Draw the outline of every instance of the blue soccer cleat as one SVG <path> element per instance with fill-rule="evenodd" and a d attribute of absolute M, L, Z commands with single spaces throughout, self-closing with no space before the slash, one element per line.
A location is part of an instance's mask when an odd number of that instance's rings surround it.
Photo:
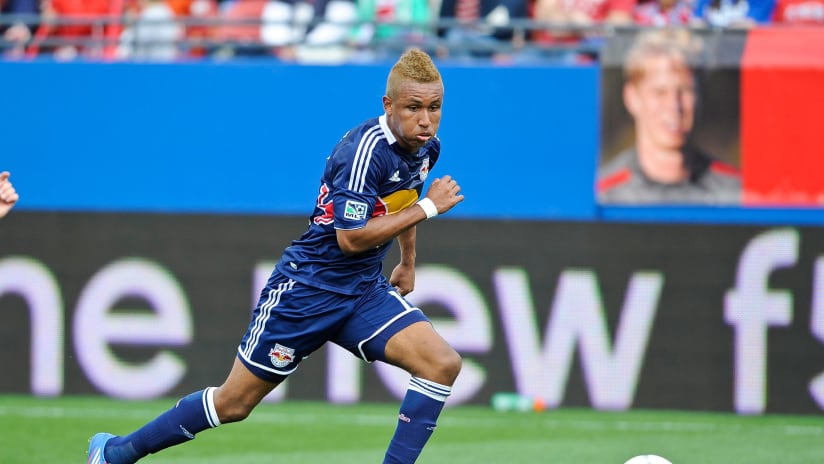
<path fill-rule="evenodd" d="M 105 460 L 104 453 L 105 446 L 108 440 L 114 437 L 114 435 L 107 433 L 97 433 L 89 440 L 88 457 L 87 464 L 110 464 Z"/>

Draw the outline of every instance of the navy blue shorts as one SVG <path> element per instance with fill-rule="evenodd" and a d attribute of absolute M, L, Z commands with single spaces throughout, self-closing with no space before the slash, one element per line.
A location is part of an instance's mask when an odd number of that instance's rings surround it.
<path fill-rule="evenodd" d="M 382 276 L 364 295 L 350 296 L 331 292 L 302 284 L 284 276 L 275 270 L 271 276 L 252 315 L 252 320 L 238 348 L 238 357 L 248 369 L 261 379 L 271 382 L 280 382 L 297 369 L 300 362 L 329 340 L 368 362 L 377 360 L 385 361 L 384 349 L 387 342 L 394 334 L 414 323 L 428 320 L 423 312 L 409 303 Z"/>

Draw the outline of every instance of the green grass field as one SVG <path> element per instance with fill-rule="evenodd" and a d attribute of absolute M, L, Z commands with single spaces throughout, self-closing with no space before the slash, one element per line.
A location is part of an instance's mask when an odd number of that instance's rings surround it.
<path fill-rule="evenodd" d="M 565 409 L 533 413 L 505 413 L 478 406 L 448 407 L 441 416 L 438 428 L 418 462 L 422 464 L 517 464 L 521 463 L 578 464 L 620 464 L 636 454 L 659 454 L 678 464 L 811 464 L 824 462 L 824 418 L 812 416 L 768 416 L 746 417 L 726 414 L 662 411 L 638 411 L 610 413 L 579 409 Z M 280 404 L 262 404 L 246 421 L 203 432 L 194 441 L 145 458 L 141 463 L 209 464 L 262 463 L 309 464 L 313 463 L 354 464 L 380 463 L 396 421 L 397 404 L 338 406 L 314 402 L 288 402 Z M 174 404 L 174 400 L 130 402 L 88 397 L 41 399 L 26 396 L 0 396 L 0 464 L 52 464 L 85 463 L 87 440 L 95 432 L 127 433 Z"/>

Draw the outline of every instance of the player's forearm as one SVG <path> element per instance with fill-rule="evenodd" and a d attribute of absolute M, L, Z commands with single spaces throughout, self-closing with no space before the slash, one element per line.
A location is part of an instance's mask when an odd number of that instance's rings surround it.
<path fill-rule="evenodd" d="M 416 226 L 413 226 L 401 232 L 398 236 L 398 242 L 400 250 L 400 264 L 408 266 L 414 267 L 416 258 Z"/>
<path fill-rule="evenodd" d="M 395 214 L 376 217 L 369 220 L 364 228 L 353 230 L 337 230 L 337 241 L 344 254 L 351 255 L 363 252 L 379 246 L 405 233 L 419 223 L 428 218 L 420 206 L 414 205 Z M 414 245 L 410 251 L 414 254 Z M 414 240 L 414 231 L 412 236 Z"/>

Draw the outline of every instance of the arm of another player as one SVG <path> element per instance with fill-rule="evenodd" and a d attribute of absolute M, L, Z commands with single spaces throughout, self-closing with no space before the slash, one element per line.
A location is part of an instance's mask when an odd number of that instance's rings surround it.
<path fill-rule="evenodd" d="M 393 239 L 409 228 L 427 219 L 427 215 L 422 206 L 414 205 L 395 214 L 376 217 L 369 219 L 364 228 L 350 230 L 337 229 L 337 241 L 344 254 L 353 255 L 379 246 Z M 430 200 L 437 209 L 438 214 L 443 214 L 463 200 L 464 196 L 460 194 L 460 188 L 456 181 L 447 175 L 433 181 L 428 190 L 425 198 Z"/>
<path fill-rule="evenodd" d="M 10 175 L 9 171 L 0 172 L 0 218 L 4 217 L 11 209 L 18 200 L 19 196 L 15 190 L 12 184 L 9 180 Z"/>

